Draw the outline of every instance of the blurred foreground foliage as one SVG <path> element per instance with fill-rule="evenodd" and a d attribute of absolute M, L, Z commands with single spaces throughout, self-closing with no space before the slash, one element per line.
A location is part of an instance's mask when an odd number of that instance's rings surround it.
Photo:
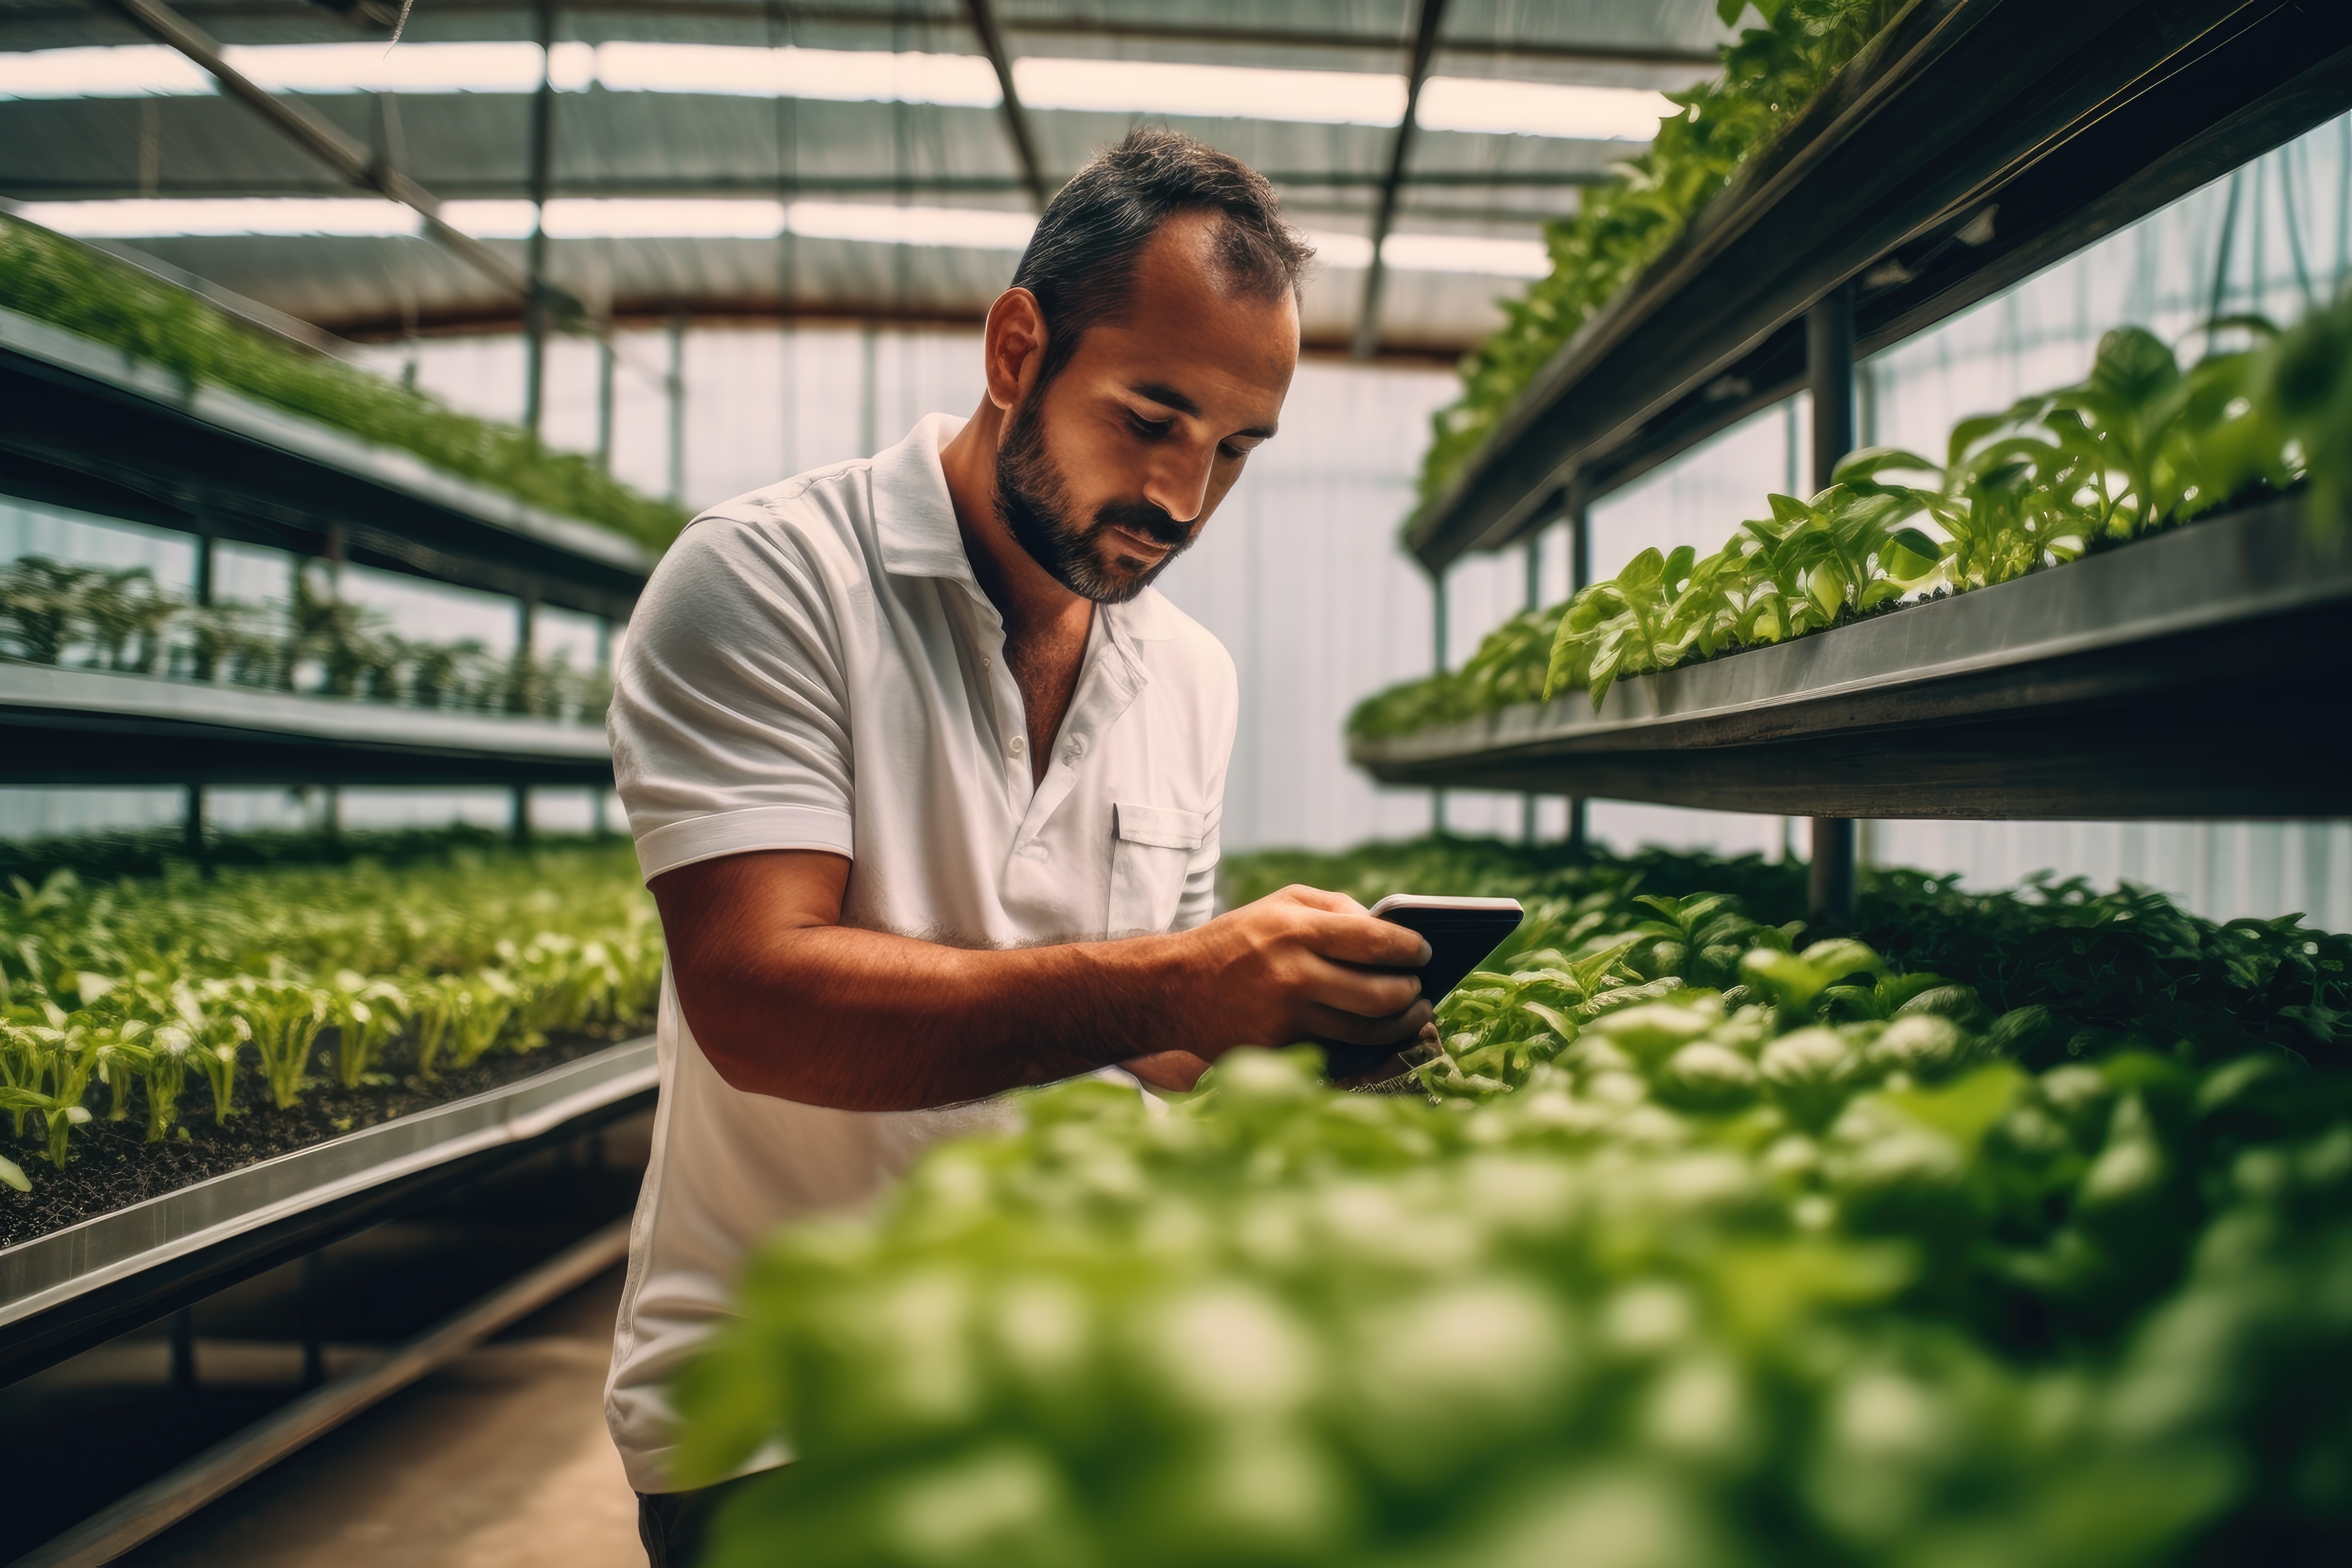
<path fill-rule="evenodd" d="M 1863 941 L 1787 920 L 1797 869 L 1658 853 L 1615 862 L 1444 839 L 1336 857 L 1249 857 L 1227 869 L 1235 897 L 1302 876 L 1351 891 L 1518 892 L 1532 917 L 1440 1010 L 1444 1044 L 1400 1094 L 1346 1093 L 1321 1085 L 1311 1050 L 1236 1052 L 1176 1106 L 1086 1081 L 1027 1095 L 1024 1131 L 932 1149 L 878 1212 L 791 1228 L 756 1257 L 729 1331 L 682 1385 L 681 1483 L 714 1480 L 776 1440 L 799 1456 L 731 1500 L 710 1564 L 1370 1564 L 1702 1568 L 1756 1563 L 2063 1565 L 2338 1562 L 2352 1546 L 2352 1076 L 2340 1066 L 2347 943 L 2283 922 L 2212 925 L 2150 894 L 2063 885 L 1984 898 L 1917 875 L 1882 875 L 1865 894 Z"/>

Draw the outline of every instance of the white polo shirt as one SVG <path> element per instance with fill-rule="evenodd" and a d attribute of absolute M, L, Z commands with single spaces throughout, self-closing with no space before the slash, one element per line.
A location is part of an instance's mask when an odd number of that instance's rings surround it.
<path fill-rule="evenodd" d="M 631 622 L 609 717 L 615 775 L 646 877 L 706 859 L 760 850 L 816 848 L 851 858 L 842 924 L 965 947 L 1001 947 L 1192 927 L 1210 915 L 1223 790 L 1238 709 L 1234 667 L 1219 643 L 1155 592 L 1096 611 L 1078 684 L 1042 782 L 1034 784 L 1022 697 L 1003 658 L 1003 622 L 971 573 L 939 458 L 962 421 L 935 414 L 883 454 L 813 471 L 704 512 L 656 568 Z M 661 1084 L 650 1166 L 637 1210 L 607 1393 L 607 1419 L 636 1490 L 666 1490 L 671 1420 L 664 1388 L 722 1319 L 743 1252 L 782 1220 L 866 1200 L 932 1140 L 1003 1124 L 996 1102 L 889 1114 L 840 1112 L 741 1092 L 725 1084 L 697 1046 L 666 972 L 657 1021 Z M 774 1049 L 794 1049 L 790 998 L 780 998 Z"/>

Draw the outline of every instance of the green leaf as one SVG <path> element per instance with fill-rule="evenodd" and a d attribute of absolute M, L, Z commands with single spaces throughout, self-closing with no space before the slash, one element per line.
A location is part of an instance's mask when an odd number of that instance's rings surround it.
<path fill-rule="evenodd" d="M 21 1167 L 5 1156 L 0 1156 L 0 1183 L 20 1192 L 30 1193 L 32 1185 Z"/>

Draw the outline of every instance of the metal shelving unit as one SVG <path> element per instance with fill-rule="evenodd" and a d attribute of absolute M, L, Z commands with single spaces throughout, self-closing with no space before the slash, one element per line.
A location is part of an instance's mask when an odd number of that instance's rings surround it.
<path fill-rule="evenodd" d="M 654 1040 L 647 1037 L 596 1051 L 490 1092 L 443 1104 L 200 1182 L 0 1250 L 0 1383 L 15 1380 L 134 1326 L 415 1207 L 463 1181 L 651 1105 L 659 1076 Z"/>
<path fill-rule="evenodd" d="M 2312 719 L 2306 689 L 2280 673 L 2337 662 L 2352 591 L 2352 540 L 2316 540 L 2297 498 L 2200 522 L 2063 567 L 1781 643 L 1613 684 L 1598 713 L 1584 692 L 1395 739 L 1353 742 L 1351 758 L 1388 784 L 1522 789 L 1742 810 L 1853 817 L 2071 819 L 2198 816 L 2311 816 L 2352 813 L 2352 738 Z"/>
<path fill-rule="evenodd" d="M 1812 394 L 1814 489 L 1853 443 L 1853 361 L 1965 309 L 2352 106 L 2352 7 L 2270 0 L 2106 0 L 2055 8 L 2021 0 L 1914 0 L 1693 222 L 1686 232 L 1553 357 L 1462 472 L 1411 520 L 1408 545 L 1434 578 L 1468 550 L 1499 549 L 1565 518 L 1580 564 L 1589 559 L 1585 512 L 1591 501 L 1801 388 Z M 2021 817 L 2307 814 L 2347 810 L 2347 792 L 2313 767 L 2273 689 L 2296 662 L 2333 651 L 2302 612 L 2248 608 L 2236 631 L 2113 627 L 2101 652 L 2022 639 L 2032 656 L 1979 642 L 1993 621 L 2094 613 L 2097 589 L 2060 580 L 2019 583 L 1705 667 L 1624 683 L 1597 720 L 1559 705 L 1355 750 L 1382 780 L 1785 812 L 1813 818 L 1812 907 L 1828 915 L 1853 907 L 1856 815 Z"/>
<path fill-rule="evenodd" d="M 173 372 L 46 323 L 0 308 L 0 493 L 194 535 L 203 560 L 215 540 L 256 544 L 514 596 L 524 638 L 540 604 L 625 621 L 653 565 L 649 552 L 608 529 L 553 515 L 438 470 L 407 452 L 378 445 Z M 202 789 L 225 784 L 497 784 L 517 790 L 516 830 L 527 823 L 522 792 L 536 785 L 610 786 L 610 758 L 600 724 L 427 710 L 92 671 L 0 664 L 0 782 L 21 784 L 179 784 L 190 789 L 190 843 L 201 846 Z"/>
<path fill-rule="evenodd" d="M 260 784 L 295 779 L 320 784 L 462 784 L 485 780 L 518 784 L 611 785 L 610 756 L 603 726 L 520 716 L 442 711 L 125 674 L 0 663 L 0 784 Z"/>
<path fill-rule="evenodd" d="M 211 385 L 194 383 L 123 351 L 0 308 L 0 491 L 159 527 L 367 565 L 619 620 L 625 619 L 653 564 L 646 549 L 608 529 L 551 514 L 439 470 L 406 451 L 382 446 Z"/>
<path fill-rule="evenodd" d="M 1849 355 L 1889 346 L 2040 270 L 2352 106 L 2352 7 L 2275 0 L 2100 0 L 2059 7 L 2017 0 L 1917 0 L 1829 84 L 1823 94 L 1698 215 L 1687 232 L 1555 356 L 1457 478 L 1413 518 L 1407 540 L 1433 573 L 1469 551 L 1501 548 L 1580 508 L 1722 429 L 1810 384 L 1851 374 L 1808 353 L 1808 315 L 1825 300 L 1846 300 Z"/>

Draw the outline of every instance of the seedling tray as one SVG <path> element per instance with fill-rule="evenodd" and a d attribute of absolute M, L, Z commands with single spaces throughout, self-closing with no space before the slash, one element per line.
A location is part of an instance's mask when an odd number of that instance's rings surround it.
<path fill-rule="evenodd" d="M 383 1218 L 484 1171 L 651 1103 L 658 1077 L 655 1042 L 648 1037 L 608 1048 L 492 1091 L 428 1109 L 208 1179 L 0 1250 L 0 1381 L 13 1380 L 117 1333 Z"/>
<path fill-rule="evenodd" d="M 1598 713 L 1583 692 L 1402 737 L 1351 741 L 1351 758 L 1385 783 L 1543 792 L 1794 815 L 2001 819 L 2324 816 L 2352 813 L 2352 754 L 2335 695 L 2347 662 L 2346 613 L 2352 609 L 2352 538 L 2319 538 L 2293 497 L 2187 526 L 2062 567 L 1765 648 L 1616 683 Z"/>

